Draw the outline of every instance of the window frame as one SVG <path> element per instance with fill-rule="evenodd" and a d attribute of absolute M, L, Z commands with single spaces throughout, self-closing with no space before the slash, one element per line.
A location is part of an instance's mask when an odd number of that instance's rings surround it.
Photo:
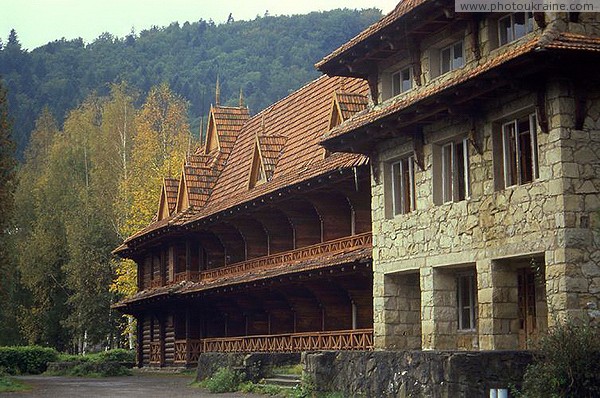
<path fill-rule="evenodd" d="M 415 166 L 414 155 L 409 155 L 394 161 L 390 162 L 391 183 L 392 210 L 394 216 L 402 214 L 407 214 L 415 210 L 416 210 L 416 196 L 415 173 Z M 406 186 L 406 181 L 403 177 L 406 172 L 408 179 L 408 186 Z"/>
<path fill-rule="evenodd" d="M 457 330 L 466 332 L 469 331 L 475 331 L 477 327 L 477 281 L 475 272 L 463 272 L 456 275 L 457 309 Z M 465 289 L 468 289 L 468 303 L 463 303 L 463 293 Z M 468 310 L 469 319 L 465 320 L 463 314 L 464 310 Z M 467 286 L 466 287 L 464 281 L 468 281 Z M 464 324 L 467 320 L 468 324 Z"/>
<path fill-rule="evenodd" d="M 414 81 L 412 66 L 407 66 L 396 71 L 391 74 L 391 98 L 401 94 L 409 91 L 413 89 L 413 79 Z M 406 89 L 403 88 L 403 76 L 404 72 L 408 72 L 408 79 L 410 86 Z M 398 90 L 396 90 L 395 83 L 395 76 L 399 76 Z"/>
<path fill-rule="evenodd" d="M 444 144 L 440 145 L 441 160 L 441 165 L 440 169 L 441 175 L 441 193 L 442 203 L 457 202 L 470 198 L 470 176 L 469 163 L 468 138 L 465 137 L 461 139 L 451 141 Z M 458 150 L 462 151 L 462 175 L 460 175 L 460 164 L 457 158 Z M 465 191 L 461 193 L 460 186 L 461 179 Z M 451 160 L 446 159 L 449 155 Z M 460 144 L 461 149 L 458 149 Z"/>
<path fill-rule="evenodd" d="M 529 12 L 521 12 L 517 13 L 511 13 L 498 19 L 497 23 L 498 45 L 502 46 L 517 40 L 525 36 L 530 33 L 534 31 L 533 13 Z M 524 15 L 524 33 L 517 36 L 515 29 L 515 15 Z M 509 19 L 509 30 L 505 41 L 503 41 L 503 36 L 502 21 Z"/>
<path fill-rule="evenodd" d="M 440 74 L 441 75 L 445 74 L 454 70 L 464 67 L 465 63 L 465 56 L 464 39 L 459 40 L 454 42 L 447 46 L 443 47 L 439 50 Z M 461 47 L 461 57 L 462 61 L 460 65 L 455 66 L 453 61 L 455 58 L 455 48 L 459 43 Z M 449 68 L 445 71 L 444 53 L 447 49 L 449 52 L 448 65 L 445 65 Z"/>
<path fill-rule="evenodd" d="M 539 178 L 539 155 L 537 139 L 538 128 L 537 125 L 537 118 L 535 113 L 530 113 L 526 116 L 518 117 L 501 124 L 500 129 L 500 141 L 502 154 L 503 188 L 507 188 L 520 185 L 531 183 Z M 532 178 L 526 179 L 523 173 L 527 171 L 523 169 L 522 160 L 525 148 L 522 148 L 521 139 L 525 134 L 529 135 L 529 141 L 530 167 L 529 171 Z M 520 131 L 520 126 L 524 120 L 528 122 L 528 130 Z"/>

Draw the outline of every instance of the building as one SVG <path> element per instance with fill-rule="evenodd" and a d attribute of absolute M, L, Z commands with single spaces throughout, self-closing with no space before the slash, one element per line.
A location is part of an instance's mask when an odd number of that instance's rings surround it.
<path fill-rule="evenodd" d="M 296 352 L 319 349 L 368 349 L 372 347 L 372 294 L 370 181 L 367 157 L 362 155 L 328 152 L 317 143 L 327 131 L 366 107 L 368 86 L 360 79 L 323 76 L 252 117 L 245 107 L 214 106 L 210 109 L 206 141 L 184 164 L 179 179 L 165 179 L 155 222 L 129 238 L 115 251 L 119 256 L 136 260 L 138 275 L 138 293 L 115 306 L 121 311 L 135 316 L 138 324 L 138 365 L 143 366 L 183 366 L 195 364 L 201 352 Z"/>
<path fill-rule="evenodd" d="M 327 149 L 369 155 L 372 167 L 372 209 L 374 293 L 374 349 L 473 350 L 527 349 L 554 321 L 568 317 L 600 320 L 600 262 L 598 212 L 600 208 L 600 84 L 597 68 L 600 58 L 599 13 L 456 13 L 453 1 L 404 0 L 395 10 L 320 61 L 316 67 L 327 75 L 360 78 L 368 82 L 373 104 L 331 130 L 321 142 Z"/>

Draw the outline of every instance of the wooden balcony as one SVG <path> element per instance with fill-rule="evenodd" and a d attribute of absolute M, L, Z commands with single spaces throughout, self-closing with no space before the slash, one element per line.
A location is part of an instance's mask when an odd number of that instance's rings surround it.
<path fill-rule="evenodd" d="M 317 350 L 371 350 L 373 347 L 373 329 L 360 329 L 358 330 L 351 330 L 324 332 L 314 332 L 274 335 L 247 336 L 241 337 L 219 338 L 208 338 L 202 340 L 202 352 L 297 352 Z"/>
<path fill-rule="evenodd" d="M 192 364 L 197 363 L 199 356 L 202 351 L 202 344 L 201 340 L 187 339 L 182 340 L 175 340 L 174 364 Z"/>
<path fill-rule="evenodd" d="M 209 281 L 215 279 L 242 274 L 252 271 L 266 269 L 303 260 L 313 259 L 328 254 L 332 254 L 341 253 L 359 248 L 368 247 L 372 246 L 372 236 L 370 232 L 346 237 L 293 250 L 256 258 L 212 270 L 204 271 L 200 273 L 200 281 Z"/>
<path fill-rule="evenodd" d="M 329 255 L 342 253 L 353 250 L 372 246 L 372 237 L 371 232 L 368 232 L 312 245 L 289 251 L 282 252 L 245 261 L 214 269 L 200 272 L 188 271 L 175 274 L 173 283 L 188 281 L 198 282 L 203 281 L 209 281 L 220 278 L 234 276 L 247 273 L 250 271 L 262 270 L 296 262 L 317 258 L 324 255 Z M 152 287 L 160 287 L 155 285 L 153 281 Z"/>
<path fill-rule="evenodd" d="M 185 271 L 187 272 L 182 272 L 174 274 L 174 279 L 173 283 L 177 283 L 185 281 L 196 281 L 200 280 L 200 272 L 194 271 Z"/>

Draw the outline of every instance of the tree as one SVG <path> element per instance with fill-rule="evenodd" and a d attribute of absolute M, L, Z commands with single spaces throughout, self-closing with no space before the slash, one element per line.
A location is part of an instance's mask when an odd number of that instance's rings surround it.
<path fill-rule="evenodd" d="M 11 136 L 11 123 L 8 111 L 7 93 L 0 79 L 0 216 L 0 263 L 0 300 L 4 303 L 0 308 L 0 345 L 7 345 L 19 343 L 19 335 L 14 326 L 16 322 L 16 312 L 18 296 L 18 277 L 12 254 L 12 235 L 14 235 L 13 215 L 14 207 L 14 191 L 16 183 L 16 176 L 15 172 L 16 162 L 14 154 L 15 146 Z"/>
<path fill-rule="evenodd" d="M 26 155 L 26 161 L 18 173 L 19 184 L 15 195 L 17 228 L 15 248 L 22 282 L 27 291 L 28 301 L 22 304 L 19 313 L 18 322 L 27 343 L 48 345 L 63 350 L 69 343 L 68 331 L 61 322 L 66 316 L 68 309 L 66 301 L 69 293 L 66 287 L 62 270 L 68 255 L 66 248 L 66 234 L 60 216 L 68 204 L 64 202 L 64 193 L 70 190 L 64 176 L 70 165 L 58 163 L 52 160 L 65 160 L 56 153 L 56 137 L 60 135 L 55 122 L 49 111 L 45 110 L 38 119 Z"/>

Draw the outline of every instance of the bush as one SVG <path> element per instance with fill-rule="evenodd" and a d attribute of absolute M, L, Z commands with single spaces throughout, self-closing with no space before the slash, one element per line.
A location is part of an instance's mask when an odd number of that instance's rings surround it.
<path fill-rule="evenodd" d="M 524 376 L 523 390 L 519 395 L 526 398 L 550 397 L 600 397 L 600 327 L 587 324 L 578 324 L 570 321 L 553 328 L 540 342 L 540 349 L 533 364 L 528 367 Z"/>
<path fill-rule="evenodd" d="M 219 368 L 211 377 L 201 382 L 200 387 L 208 389 L 212 393 L 216 393 L 233 392 L 237 391 L 240 384 L 242 380 L 242 376 L 240 373 L 228 368 Z"/>
<path fill-rule="evenodd" d="M 99 358 L 103 361 L 115 362 L 126 363 L 132 363 L 136 361 L 135 351 L 123 349 L 114 349 L 112 350 L 104 351 L 97 354 Z"/>
<path fill-rule="evenodd" d="M 45 371 L 49 362 L 56 361 L 58 357 L 58 352 L 51 348 L 47 348 L 36 346 L 15 346 L 13 347 L 0 347 L 0 368 L 4 368 L 8 373 L 15 374 L 39 374 Z"/>

